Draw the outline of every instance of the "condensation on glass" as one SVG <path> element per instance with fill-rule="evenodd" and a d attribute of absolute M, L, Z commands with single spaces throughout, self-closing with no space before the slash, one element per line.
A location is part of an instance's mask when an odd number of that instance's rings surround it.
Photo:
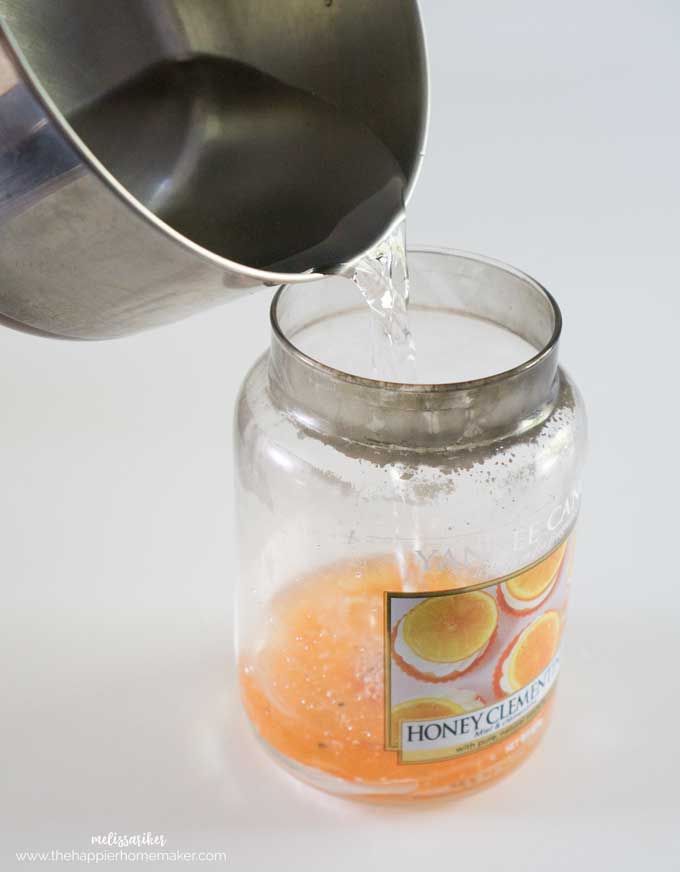
<path fill-rule="evenodd" d="M 397 385 L 348 374 L 305 355 L 299 348 L 340 340 L 349 348 L 364 338 L 337 326 L 365 305 L 350 282 L 335 278 L 323 284 L 282 287 L 272 304 L 272 346 L 246 377 L 237 409 L 237 500 L 241 561 L 237 611 L 239 672 L 244 709 L 263 745 L 294 775 L 326 791 L 359 798 L 407 800 L 473 790 L 506 774 L 529 755 L 546 729 L 553 703 L 568 592 L 574 526 L 578 513 L 586 438 L 585 411 L 577 388 L 557 362 L 562 319 L 554 300 L 537 282 L 512 268 L 473 255 L 418 250 L 410 254 L 412 310 L 462 314 L 502 326 L 528 341 L 536 354 L 511 370 L 474 381 L 431 385 Z"/>

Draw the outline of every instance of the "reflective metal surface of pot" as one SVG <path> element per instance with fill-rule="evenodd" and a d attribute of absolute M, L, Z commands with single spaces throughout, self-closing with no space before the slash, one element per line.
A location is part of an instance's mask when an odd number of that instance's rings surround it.
<path fill-rule="evenodd" d="M 90 339 L 120 336 L 173 321 L 266 285 L 314 280 L 321 272 L 353 259 L 384 235 L 410 194 L 422 159 L 427 121 L 427 63 L 417 0 L 280 0 L 119 0 L 112 4 L 81 0 L 0 0 L 0 315 L 6 323 L 55 336 Z"/>

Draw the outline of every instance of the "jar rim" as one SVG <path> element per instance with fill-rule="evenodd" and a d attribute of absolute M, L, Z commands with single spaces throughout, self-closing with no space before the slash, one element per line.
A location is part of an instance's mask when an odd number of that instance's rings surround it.
<path fill-rule="evenodd" d="M 563 322 L 560 308 L 555 299 L 543 285 L 526 273 L 501 261 L 476 253 L 444 247 L 434 247 L 420 245 L 409 248 L 409 253 L 440 255 L 473 261 L 507 273 L 531 286 L 549 305 L 553 319 L 553 330 L 548 340 L 532 357 L 513 367 L 498 373 L 470 380 L 435 383 L 414 383 L 387 381 L 349 373 L 320 361 L 300 349 L 281 326 L 279 315 L 279 309 L 285 294 L 296 286 L 286 283 L 279 287 L 272 301 L 270 309 L 270 320 L 272 331 L 285 350 L 305 365 L 334 379 L 356 386 L 410 394 L 433 393 L 448 393 L 454 391 L 467 391 L 497 384 L 524 374 L 541 365 L 555 350 L 561 337 Z"/>

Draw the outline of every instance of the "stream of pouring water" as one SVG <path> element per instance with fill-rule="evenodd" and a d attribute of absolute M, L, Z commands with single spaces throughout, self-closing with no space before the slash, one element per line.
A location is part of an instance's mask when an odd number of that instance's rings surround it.
<path fill-rule="evenodd" d="M 378 380 L 412 384 L 417 382 L 416 345 L 410 328 L 408 311 L 410 286 L 406 239 L 405 219 L 382 241 L 359 261 L 352 277 L 370 310 L 371 322 L 371 360 L 374 378 Z M 392 508 L 393 519 L 394 555 L 399 564 L 404 590 L 409 590 L 408 554 L 411 547 L 415 548 L 419 538 L 419 525 L 416 511 L 412 506 L 409 510 L 400 468 L 394 465 L 390 472 L 395 494 L 401 504 L 401 511 L 395 502 Z M 403 529 L 404 517 L 408 518 L 407 531 Z"/>
<path fill-rule="evenodd" d="M 362 258 L 356 266 L 352 278 L 362 294 L 371 312 L 371 354 L 373 377 L 380 380 L 407 383 L 417 383 L 416 358 L 416 347 L 409 325 L 408 305 L 410 288 L 407 255 L 405 221 L 403 221 L 382 241 Z"/>

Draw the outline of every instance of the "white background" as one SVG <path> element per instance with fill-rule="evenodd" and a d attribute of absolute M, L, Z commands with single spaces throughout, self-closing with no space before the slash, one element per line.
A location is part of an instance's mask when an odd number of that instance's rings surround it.
<path fill-rule="evenodd" d="M 475 1 L 423 0 L 431 51 L 433 110 L 428 159 L 410 210 L 411 240 L 484 252 L 531 272 L 557 296 L 566 319 L 562 358 L 581 386 L 590 410 L 592 439 L 576 563 L 575 589 L 556 722 L 536 756 L 508 781 L 464 801 L 399 809 L 365 807 L 331 799 L 292 782 L 266 760 L 246 730 L 235 693 L 230 612 L 235 572 L 232 497 L 232 409 L 240 379 L 267 342 L 268 292 L 157 332 L 110 344 L 68 344 L 0 332 L 2 620 L 3 669 L 1 702 L 3 868 L 12 868 L 14 851 L 42 847 L 85 849 L 94 832 L 164 832 L 171 848 L 227 851 L 229 868 L 239 870 L 405 870 L 431 863 L 488 870 L 671 869 L 678 863 L 680 671 L 678 564 L 678 417 L 680 155 L 680 7 L 672 0 Z"/>

